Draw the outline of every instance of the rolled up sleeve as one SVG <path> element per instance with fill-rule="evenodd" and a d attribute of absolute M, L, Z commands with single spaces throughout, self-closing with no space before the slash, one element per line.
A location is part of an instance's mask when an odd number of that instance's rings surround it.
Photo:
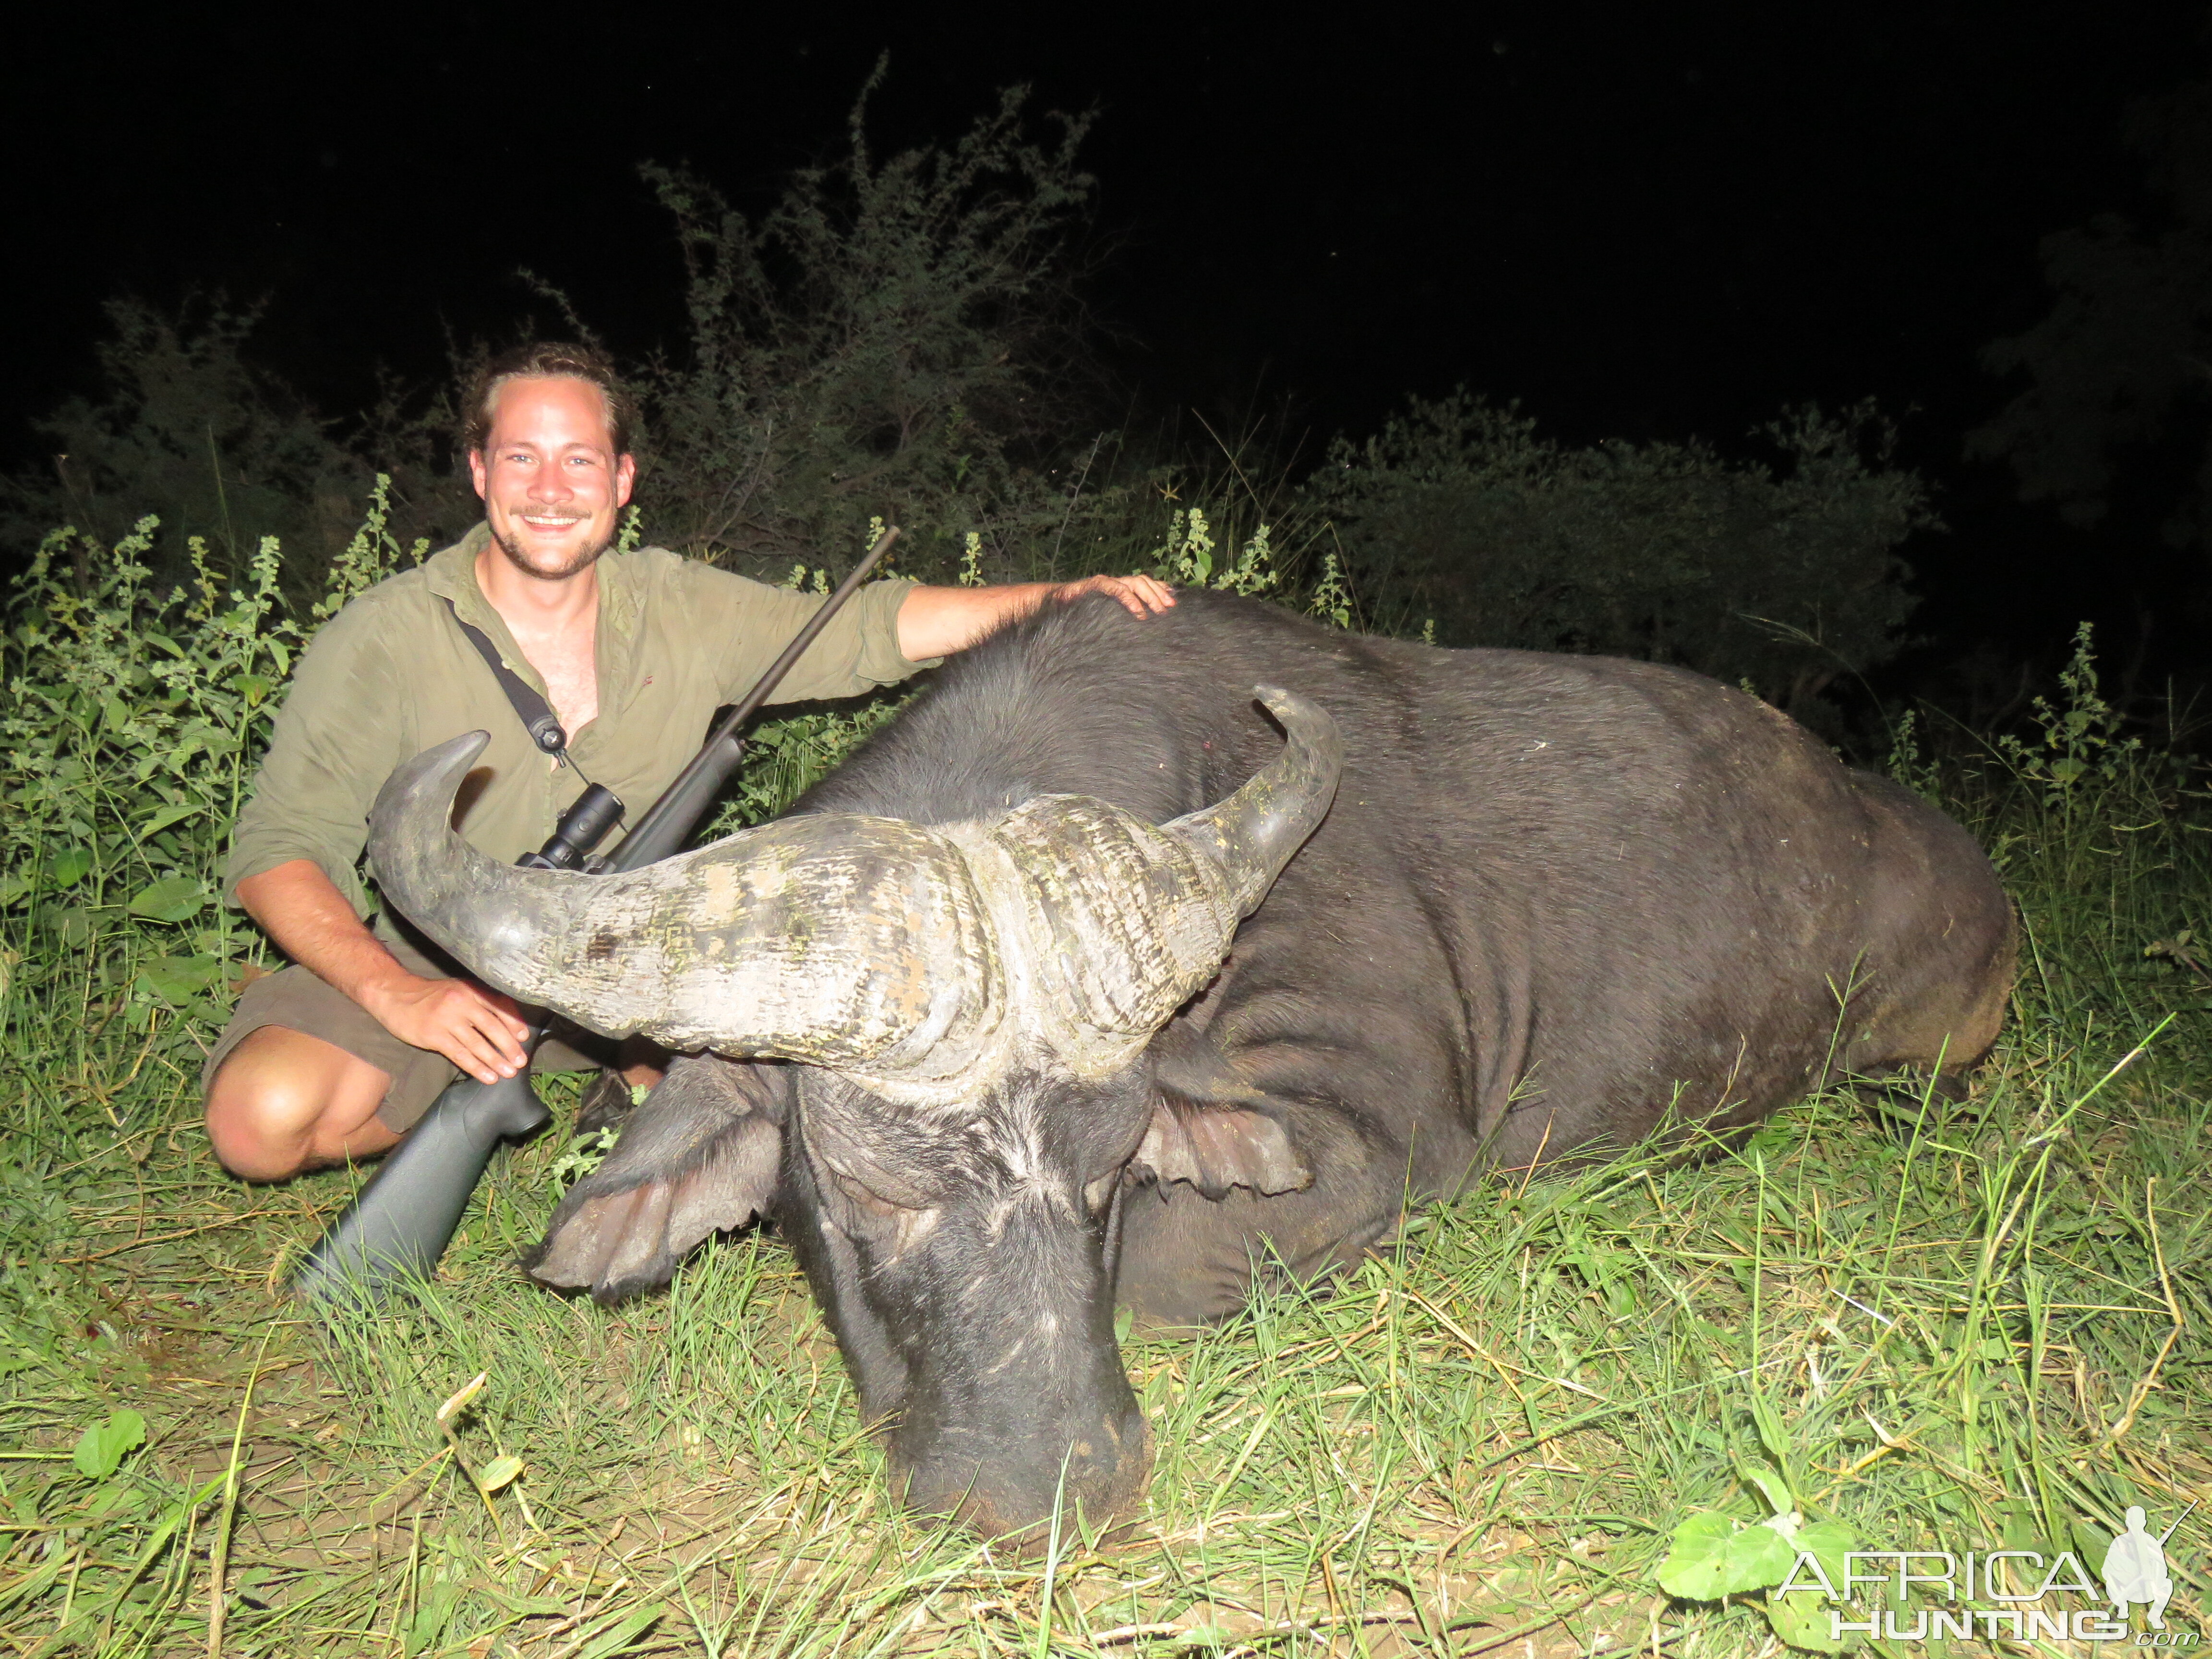
<path fill-rule="evenodd" d="M 845 605 L 774 690 L 768 701 L 782 703 L 860 696 L 899 682 L 941 659 L 910 660 L 898 647 L 897 615 L 915 583 L 903 579 L 867 583 Z M 770 586 L 702 566 L 690 566 L 698 585 L 697 604 L 714 615 L 715 629 L 727 642 L 722 657 L 724 701 L 739 698 L 827 600 L 823 595 Z"/>

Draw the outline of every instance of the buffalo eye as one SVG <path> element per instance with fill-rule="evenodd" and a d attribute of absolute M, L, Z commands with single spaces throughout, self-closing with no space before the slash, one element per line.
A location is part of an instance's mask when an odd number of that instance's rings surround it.
<path fill-rule="evenodd" d="M 861 1215 L 880 1224 L 890 1224 L 910 1210 L 882 1197 L 860 1180 L 833 1166 L 830 1174 L 841 1197 Z"/>
<path fill-rule="evenodd" d="M 903 1205 L 883 1195 L 870 1183 L 826 1159 L 821 1161 L 823 1178 L 820 1184 L 828 1220 L 848 1237 L 865 1243 L 881 1266 L 896 1261 L 908 1248 L 933 1231 L 939 1214 L 934 1205 Z"/>

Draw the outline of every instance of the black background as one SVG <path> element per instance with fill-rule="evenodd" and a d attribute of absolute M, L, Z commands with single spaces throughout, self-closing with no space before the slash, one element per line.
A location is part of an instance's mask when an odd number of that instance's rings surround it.
<path fill-rule="evenodd" d="M 1952 653 L 1987 637 L 2015 653 L 2056 656 L 2077 616 L 2159 635 L 2166 656 L 2187 659 L 2198 556 L 2170 551 L 2124 511 L 2094 537 L 2014 503 L 2004 469 L 1962 460 L 1963 432 L 2004 401 L 1975 353 L 2045 310 L 2037 240 L 2099 212 L 2154 213 L 2120 128 L 2130 100 L 2203 75 L 2203 6 L 2061 4 L 1578 5 L 1103 8 L 319 9 L 49 15 L 10 46 L 15 348 L 0 414 L 0 461 L 38 464 L 28 418 L 90 384 L 101 299 L 125 290 L 167 305 L 195 286 L 270 300 L 256 354 L 331 410 L 363 404 L 380 362 L 416 380 L 441 374 L 447 334 L 501 336 L 530 301 L 520 266 L 563 286 L 611 344 L 637 351 L 678 333 L 678 255 L 635 164 L 686 160 L 757 207 L 791 167 L 828 153 L 877 54 L 891 61 L 870 124 L 878 149 L 957 136 L 1010 82 L 1034 85 L 1036 109 L 1098 109 L 1085 163 L 1099 179 L 1091 296 L 1128 393 L 1154 412 L 1279 413 L 1310 456 L 1331 431 L 1369 428 L 1407 395 L 1468 387 L 1517 399 L 1562 439 L 1705 437 L 1729 449 L 1787 404 L 1876 398 L 1905 423 L 1905 459 L 1935 481 L 1952 532 L 1909 549 L 1929 603 L 1917 626 Z"/>

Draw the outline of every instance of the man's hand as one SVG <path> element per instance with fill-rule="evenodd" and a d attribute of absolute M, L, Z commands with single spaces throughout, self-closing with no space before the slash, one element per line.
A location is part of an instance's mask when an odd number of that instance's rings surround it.
<path fill-rule="evenodd" d="M 527 1060 L 522 1043 L 528 1032 L 511 998 L 467 980 L 429 979 L 403 972 L 364 991 L 361 1006 L 396 1036 L 416 1047 L 437 1051 L 469 1075 L 487 1085 L 517 1073 Z"/>
<path fill-rule="evenodd" d="M 1140 618 L 1165 611 L 1176 603 L 1173 588 L 1152 576 L 1142 574 L 1123 576 L 1101 574 L 1058 585 L 1054 595 L 1065 602 L 1088 593 L 1103 593 L 1113 597 L 1133 615 Z"/>
<path fill-rule="evenodd" d="M 527 1031 L 511 999 L 467 980 L 425 979 L 409 971 L 374 936 L 319 867 L 305 859 L 289 861 L 237 884 L 240 900 L 289 955 L 356 1003 L 404 1042 L 441 1054 L 465 1073 L 486 1085 L 515 1074 L 526 1061 L 522 1042 Z"/>

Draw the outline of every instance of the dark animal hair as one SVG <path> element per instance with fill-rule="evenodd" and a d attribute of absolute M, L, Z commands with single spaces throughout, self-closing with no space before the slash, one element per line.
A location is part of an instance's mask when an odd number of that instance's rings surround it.
<path fill-rule="evenodd" d="M 487 358 L 471 377 L 461 403 L 460 447 L 464 453 L 482 451 L 490 431 L 495 394 L 509 381 L 516 379 L 568 377 L 586 380 L 601 392 L 614 451 L 617 455 L 631 453 L 640 422 L 635 399 L 618 374 L 610 356 L 595 347 L 572 343 L 536 342 L 514 347 Z"/>

